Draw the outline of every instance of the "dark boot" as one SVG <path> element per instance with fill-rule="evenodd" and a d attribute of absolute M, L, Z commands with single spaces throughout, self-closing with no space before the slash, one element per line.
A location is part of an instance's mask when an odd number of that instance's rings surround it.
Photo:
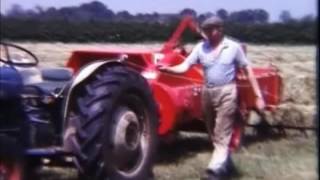
<path fill-rule="evenodd" d="M 209 169 L 207 169 L 205 175 L 200 179 L 203 180 L 230 180 L 231 178 L 226 171 L 213 171 Z"/>

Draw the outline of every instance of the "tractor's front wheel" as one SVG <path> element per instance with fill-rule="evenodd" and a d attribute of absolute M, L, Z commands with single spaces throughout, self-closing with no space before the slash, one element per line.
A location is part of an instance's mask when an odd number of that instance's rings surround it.
<path fill-rule="evenodd" d="M 69 139 L 73 151 L 76 155 L 75 161 L 80 171 L 81 177 L 85 177 L 85 179 L 100 179 L 123 180 L 131 180 L 135 179 L 140 180 L 148 179 L 151 174 L 155 156 L 157 141 L 157 130 L 158 116 L 156 106 L 149 86 L 146 80 L 136 72 L 124 66 L 114 66 L 105 68 L 93 77 L 87 80 L 80 90 L 76 94 L 73 111 L 70 115 L 71 124 L 75 124 L 76 131 L 74 136 Z"/>

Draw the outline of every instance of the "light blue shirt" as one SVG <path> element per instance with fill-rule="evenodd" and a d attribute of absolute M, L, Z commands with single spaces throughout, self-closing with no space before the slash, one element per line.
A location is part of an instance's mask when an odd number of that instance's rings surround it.
<path fill-rule="evenodd" d="M 189 56 L 185 60 L 190 66 L 197 63 L 202 65 L 203 67 L 205 81 L 207 86 L 211 87 L 216 86 L 227 84 L 235 80 L 236 74 L 236 67 L 243 67 L 249 64 L 249 62 L 245 55 L 244 51 L 239 43 L 226 37 L 224 37 L 221 43 L 213 50 L 208 41 L 204 41 L 197 44 L 192 51 Z"/>

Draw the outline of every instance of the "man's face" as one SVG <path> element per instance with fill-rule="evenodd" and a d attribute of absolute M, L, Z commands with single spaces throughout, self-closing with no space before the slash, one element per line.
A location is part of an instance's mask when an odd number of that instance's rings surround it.
<path fill-rule="evenodd" d="M 216 41 L 220 39 L 223 35 L 223 29 L 222 25 L 213 25 L 211 26 L 210 26 L 206 28 L 203 29 L 204 34 L 208 37 L 208 39 L 212 41 Z"/>

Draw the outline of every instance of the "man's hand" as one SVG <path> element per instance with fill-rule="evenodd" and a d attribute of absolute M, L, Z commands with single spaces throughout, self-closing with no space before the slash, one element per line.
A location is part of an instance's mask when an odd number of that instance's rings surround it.
<path fill-rule="evenodd" d="M 253 71 L 250 65 L 247 65 L 245 69 L 245 71 L 248 76 L 248 78 L 250 82 L 254 92 L 256 96 L 256 106 L 257 110 L 261 111 L 262 110 L 264 109 L 266 105 L 264 100 L 256 78 L 255 77 L 253 73 Z"/>
<path fill-rule="evenodd" d="M 256 102 L 256 108 L 260 111 L 264 110 L 265 106 L 266 106 L 265 102 L 262 97 L 257 97 Z"/>
<path fill-rule="evenodd" d="M 184 62 L 178 65 L 172 66 L 171 66 L 159 64 L 156 67 L 161 71 L 172 73 L 179 74 L 185 73 L 189 68 L 190 66 L 188 63 Z"/>

